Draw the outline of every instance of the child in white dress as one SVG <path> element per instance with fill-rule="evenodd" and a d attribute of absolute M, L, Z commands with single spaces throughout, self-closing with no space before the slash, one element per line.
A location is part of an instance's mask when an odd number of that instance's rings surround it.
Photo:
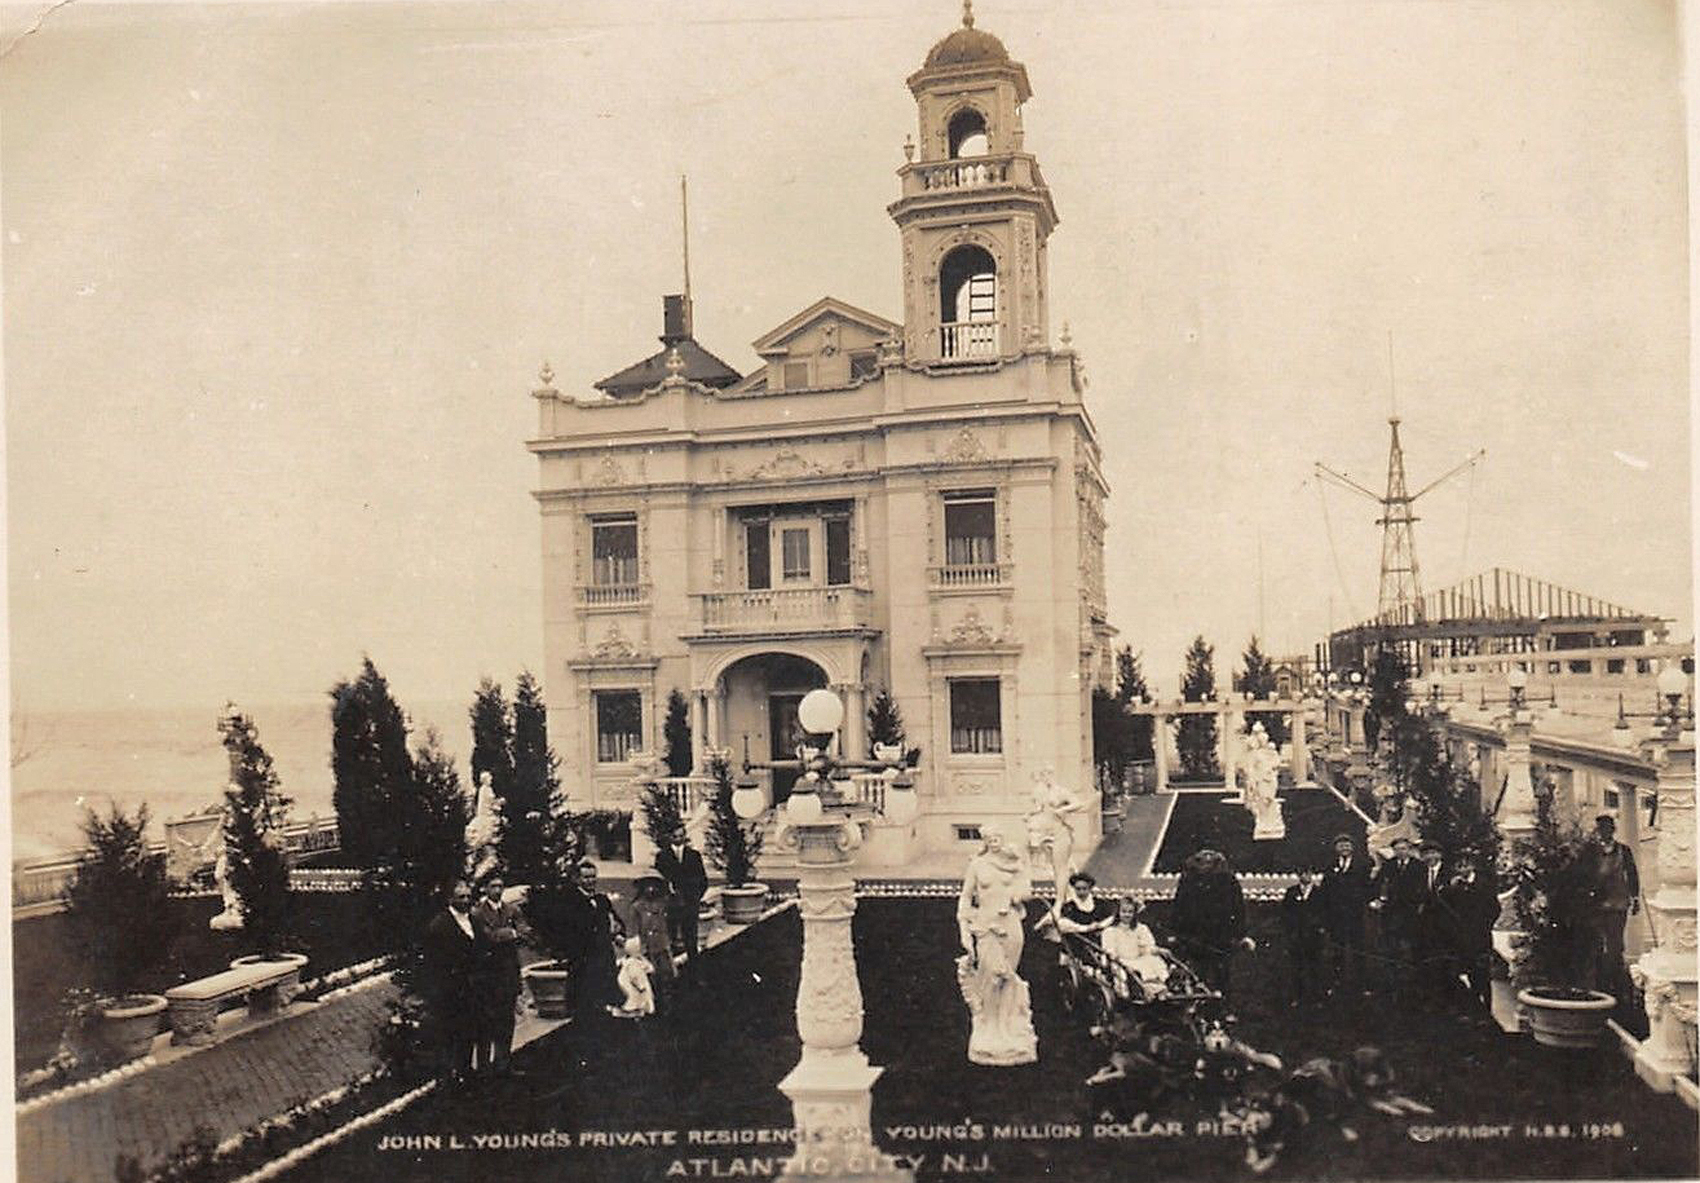
<path fill-rule="evenodd" d="M 636 1018 L 653 1015 L 655 1011 L 655 1001 L 651 978 L 654 968 L 650 961 L 643 955 L 641 938 L 631 937 L 624 943 L 624 955 L 619 961 L 616 981 L 623 994 L 621 1006 L 608 1008 L 612 1015 L 623 1018 Z"/>
<path fill-rule="evenodd" d="M 1116 924 L 1103 932 L 1101 937 L 1102 949 L 1132 971 L 1148 995 L 1161 993 L 1166 986 L 1169 970 L 1168 964 L 1159 953 L 1159 947 L 1149 927 L 1138 919 L 1143 905 L 1134 897 L 1124 897 L 1120 902 Z"/>

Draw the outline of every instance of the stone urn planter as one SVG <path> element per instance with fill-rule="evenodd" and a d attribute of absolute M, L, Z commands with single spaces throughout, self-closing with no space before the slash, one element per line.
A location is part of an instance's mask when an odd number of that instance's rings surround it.
<path fill-rule="evenodd" d="M 890 764 L 900 763 L 904 757 L 904 747 L 900 744 L 891 744 L 877 743 L 872 746 L 875 759 Z"/>
<path fill-rule="evenodd" d="M 571 971 L 560 961 L 541 961 L 525 966 L 522 970 L 522 978 L 530 994 L 534 1011 L 540 1018 L 561 1019 L 568 1017 L 571 1009 Z"/>
<path fill-rule="evenodd" d="M 769 890 L 765 883 L 750 883 L 742 886 L 723 888 L 720 896 L 723 917 L 730 924 L 747 925 L 758 920 L 765 909 Z"/>
<path fill-rule="evenodd" d="M 1124 803 L 1120 799 L 1104 798 L 1101 807 L 1101 832 L 1106 835 L 1119 832 L 1122 828 L 1125 810 Z"/>
<path fill-rule="evenodd" d="M 1616 998 L 1603 992 L 1556 987 L 1537 986 L 1519 991 L 1517 1000 L 1526 1008 L 1532 1034 L 1537 1042 L 1547 1046 L 1570 1048 L 1590 1048 L 1598 1045 L 1606 1031 L 1606 1021 L 1616 1006 Z"/>
<path fill-rule="evenodd" d="M 101 1007 L 101 1042 L 117 1061 L 126 1062 L 147 1054 L 155 1036 L 159 1033 L 167 1003 L 165 996 L 149 994 L 126 995 Z"/>

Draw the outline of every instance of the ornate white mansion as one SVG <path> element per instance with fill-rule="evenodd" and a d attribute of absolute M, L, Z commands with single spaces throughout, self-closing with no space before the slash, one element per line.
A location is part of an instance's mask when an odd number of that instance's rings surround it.
<path fill-rule="evenodd" d="M 552 739 L 576 807 L 632 805 L 633 754 L 660 752 L 667 694 L 677 687 L 689 700 L 696 768 L 706 747 L 731 749 L 735 763 L 793 756 L 798 701 L 808 689 L 829 685 L 845 700 L 844 751 L 866 756 L 866 706 L 882 686 L 894 695 L 919 758 L 920 817 L 884 845 L 890 860 L 963 842 L 990 817 L 1027 811 L 1032 776 L 1046 767 L 1083 788 L 1091 785 L 1090 687 L 1110 672 L 1102 557 L 1106 487 L 1081 367 L 1066 338 L 1053 344 L 1048 314 L 1047 241 L 1058 221 L 1051 194 L 1023 139 L 1021 106 L 1031 95 L 1026 69 L 967 15 L 908 79 L 920 125 L 890 209 L 903 259 L 903 315 L 897 322 L 828 297 L 787 317 L 753 343 L 762 365 L 742 377 L 694 339 L 689 295 L 666 297 L 662 350 L 580 393 L 558 391 L 547 367 L 536 395 L 544 558 L 546 683 Z"/>

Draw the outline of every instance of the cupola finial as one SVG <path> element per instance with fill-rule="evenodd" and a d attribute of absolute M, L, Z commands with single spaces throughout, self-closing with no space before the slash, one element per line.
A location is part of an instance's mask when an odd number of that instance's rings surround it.
<path fill-rule="evenodd" d="M 964 27 L 971 28 L 975 25 L 972 4 L 972 0 L 963 0 L 963 15 L 962 22 Z"/>

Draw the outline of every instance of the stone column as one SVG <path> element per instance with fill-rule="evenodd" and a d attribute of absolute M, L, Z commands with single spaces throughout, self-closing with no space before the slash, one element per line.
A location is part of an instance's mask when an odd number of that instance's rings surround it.
<path fill-rule="evenodd" d="M 692 714 L 691 725 L 692 747 L 692 769 L 694 773 L 703 773 L 706 769 L 705 749 L 708 745 L 708 728 L 707 691 L 697 690 L 692 693 Z"/>
<path fill-rule="evenodd" d="M 729 740 L 722 732 L 722 705 L 719 687 L 715 686 L 708 691 L 706 697 L 706 722 L 705 747 L 728 748 L 732 746 Z M 742 752 L 734 752 L 734 761 L 742 758 Z"/>
<path fill-rule="evenodd" d="M 1162 712 L 1156 712 L 1151 717 L 1153 721 L 1152 742 L 1154 762 L 1155 792 L 1161 793 L 1168 791 L 1169 783 L 1168 752 L 1168 728 L 1169 716 Z"/>
<path fill-rule="evenodd" d="M 1290 747 L 1291 775 L 1295 786 L 1305 784 L 1309 775 L 1309 759 L 1306 732 L 1306 707 L 1302 703 L 1290 713 Z"/>
<path fill-rule="evenodd" d="M 856 903 L 850 861 L 862 838 L 859 825 L 838 817 L 804 824 L 782 821 L 776 840 L 781 849 L 796 853 L 800 912 L 803 926 L 803 958 L 796 1004 L 797 1027 L 802 1044 L 802 1059 L 778 1086 L 791 1100 L 797 1125 L 803 1130 L 858 1131 L 867 1124 L 870 1089 L 881 1070 L 870 1065 L 858 1045 L 864 1014 L 851 932 Z M 862 1141 L 835 1131 L 832 1137 L 807 1140 L 807 1156 L 822 1158 L 824 1168 L 841 1165 L 824 1160 L 829 1156 L 865 1155 L 872 1142 L 854 1148 L 846 1143 Z M 811 1164 L 798 1175 L 829 1173 Z"/>
<path fill-rule="evenodd" d="M 1220 734 L 1219 741 L 1220 757 L 1225 787 L 1231 795 L 1235 790 L 1234 778 L 1235 772 L 1235 747 L 1237 736 L 1237 713 L 1232 706 L 1227 706 L 1215 716 L 1219 723 Z"/>
<path fill-rule="evenodd" d="M 862 760 L 869 757 L 867 736 L 866 689 L 861 683 L 854 683 L 846 686 L 844 696 L 845 706 L 844 739 L 847 759 Z"/>
<path fill-rule="evenodd" d="M 1504 757 L 1507 779 L 1497 816 L 1498 825 L 1503 838 L 1503 850 L 1510 852 L 1519 841 L 1526 839 L 1534 831 L 1536 806 L 1530 766 L 1533 716 L 1527 709 L 1513 706 L 1504 723 L 1505 746 Z M 1516 1000 L 1516 988 L 1509 980 L 1496 977 L 1492 983 L 1491 1013 L 1504 1031 L 1511 1032 L 1522 1030 L 1524 1023 L 1523 1007 Z M 1492 931 L 1492 948 L 1508 965 L 1513 962 L 1516 939 L 1520 934 L 1512 908 L 1513 891 L 1509 889 L 1500 895 L 1501 911 Z M 1484 806 L 1491 809 L 1494 790 L 1491 785 L 1483 785 Z"/>
<path fill-rule="evenodd" d="M 1631 974 L 1644 993 L 1651 1034 L 1636 1053 L 1636 1072 L 1659 1091 L 1671 1091 L 1674 1077 L 1690 1073 L 1694 1068 L 1688 1032 L 1696 1020 L 1697 972 L 1695 831 L 1695 741 L 1692 729 L 1675 738 L 1655 757 L 1658 769 L 1657 861 L 1660 886 L 1647 903 L 1651 933 L 1659 943 L 1641 956 Z"/>

